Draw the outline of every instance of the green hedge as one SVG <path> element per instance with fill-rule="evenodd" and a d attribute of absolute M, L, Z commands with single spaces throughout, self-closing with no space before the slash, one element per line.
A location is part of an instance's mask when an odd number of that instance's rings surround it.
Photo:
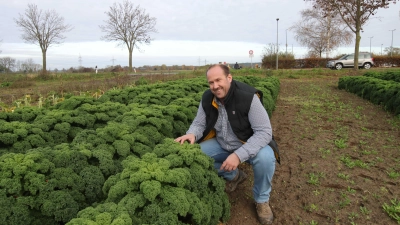
<path fill-rule="evenodd" d="M 400 70 L 398 71 L 384 71 L 386 72 L 378 71 L 372 71 L 366 72 L 363 76 L 369 77 L 373 77 L 379 79 L 385 80 L 399 82 L 400 84 Z"/>
<path fill-rule="evenodd" d="M 353 93 L 378 105 L 381 105 L 387 110 L 394 113 L 396 115 L 400 114 L 400 83 L 394 81 L 382 80 L 377 78 L 364 76 L 356 76 L 354 77 L 342 77 L 339 79 L 338 88 L 340 89 L 344 89 L 349 92 Z"/>

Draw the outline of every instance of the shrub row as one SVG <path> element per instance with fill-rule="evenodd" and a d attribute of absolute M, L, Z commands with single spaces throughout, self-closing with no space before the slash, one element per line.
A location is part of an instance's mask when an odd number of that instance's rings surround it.
<path fill-rule="evenodd" d="M 365 73 L 364 76 L 369 77 L 373 77 L 379 79 L 385 80 L 399 82 L 400 84 L 400 70 L 398 71 L 384 71 L 386 72 L 378 71 L 375 72 L 371 71 Z"/>
<path fill-rule="evenodd" d="M 339 79 L 338 88 L 340 89 L 344 89 L 349 92 L 353 93 L 378 105 L 381 105 L 387 110 L 394 113 L 395 115 L 400 114 L 400 83 L 393 81 L 383 80 L 372 77 L 360 76 L 356 76 L 354 77 L 342 77 Z"/>

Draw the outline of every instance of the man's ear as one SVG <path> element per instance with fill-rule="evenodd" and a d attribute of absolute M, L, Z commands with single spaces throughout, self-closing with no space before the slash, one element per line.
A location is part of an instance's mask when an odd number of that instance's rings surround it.
<path fill-rule="evenodd" d="M 227 77 L 229 82 L 232 82 L 233 77 L 232 77 L 231 73 L 230 75 L 229 73 Z"/>

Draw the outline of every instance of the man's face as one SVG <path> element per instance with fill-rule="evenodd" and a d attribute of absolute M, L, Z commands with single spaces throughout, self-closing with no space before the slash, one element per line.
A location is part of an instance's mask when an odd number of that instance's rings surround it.
<path fill-rule="evenodd" d="M 217 98 L 222 99 L 226 96 L 229 90 L 231 84 L 232 78 L 231 73 L 230 75 L 226 76 L 223 71 L 220 67 L 217 66 L 212 68 L 207 72 L 207 78 L 210 88 L 211 91 Z"/>

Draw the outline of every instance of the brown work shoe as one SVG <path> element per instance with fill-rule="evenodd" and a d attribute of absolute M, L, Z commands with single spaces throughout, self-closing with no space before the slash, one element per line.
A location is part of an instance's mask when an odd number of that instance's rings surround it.
<path fill-rule="evenodd" d="M 270 207 L 268 202 L 264 202 L 266 203 L 256 203 L 256 206 L 258 218 L 260 223 L 264 225 L 265 224 L 272 224 L 273 220 L 273 213 Z"/>
<path fill-rule="evenodd" d="M 231 192 L 235 191 L 238 185 L 238 184 L 242 183 L 246 179 L 248 175 L 241 170 L 238 170 L 238 171 L 235 178 L 233 180 L 229 181 L 226 182 L 226 188 L 225 188 L 227 192 Z"/>

